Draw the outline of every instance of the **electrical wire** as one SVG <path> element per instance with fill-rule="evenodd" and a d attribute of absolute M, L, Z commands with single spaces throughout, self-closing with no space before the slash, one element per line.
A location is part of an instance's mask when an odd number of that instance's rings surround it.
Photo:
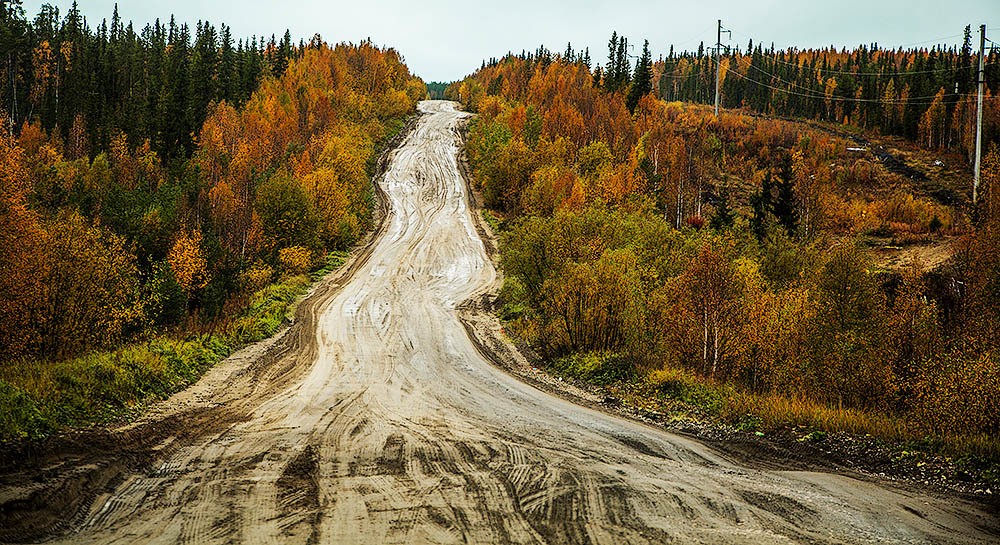
<path fill-rule="evenodd" d="M 892 77 L 897 77 L 911 75 L 939 73 L 954 72 L 965 69 L 968 71 L 976 67 L 973 65 L 964 66 L 936 69 L 893 72 L 884 71 L 880 72 L 863 72 L 827 69 L 812 67 L 807 69 L 820 73 L 829 74 L 861 76 Z M 797 67 L 801 69 L 807 68 L 797 63 L 795 63 L 779 59 L 775 56 L 767 57 L 773 62 Z M 991 65 L 997 63 L 987 63 Z"/>
<path fill-rule="evenodd" d="M 808 69 L 812 72 L 826 74 L 860 76 L 891 77 L 900 77 L 912 75 L 955 72 L 961 70 L 972 70 L 978 68 L 978 63 L 972 64 L 973 65 L 937 69 L 893 72 L 886 71 L 880 72 L 864 72 L 830 69 L 826 69 L 814 67 L 807 67 L 799 63 L 781 60 L 775 55 L 770 55 L 765 58 L 772 62 L 789 66 L 802 70 Z M 991 63 L 985 63 L 985 66 L 993 66 L 1000 63 L 993 62 Z M 751 57 L 747 54 L 743 54 L 742 57 Z"/>
<path fill-rule="evenodd" d="M 964 69 L 974 69 L 976 65 L 968 65 L 970 66 L 913 71 L 890 72 L 886 71 L 878 72 L 867 72 L 847 71 L 831 69 L 822 69 L 813 67 L 811 70 L 826 73 L 843 75 L 864 76 L 892 77 L 910 75 L 951 72 Z M 964 33 L 955 35 L 897 46 L 900 48 L 927 43 L 936 42 L 945 39 L 964 36 Z M 805 68 L 800 64 L 778 59 L 776 55 L 768 56 L 768 58 L 774 62 L 796 67 L 800 69 Z M 784 49 L 790 53 L 793 51 L 797 52 L 797 48 L 793 48 L 789 47 Z M 749 39 L 753 39 L 739 32 L 733 32 Z M 747 52 L 748 57 L 753 53 Z M 988 63 L 986 64 L 993 65 L 998 63 Z M 808 54 L 809 49 L 803 52 Z M 818 52 L 823 50 L 814 50 Z"/>
<path fill-rule="evenodd" d="M 814 99 L 825 100 L 835 100 L 845 102 L 914 105 L 930 105 L 934 103 L 933 101 L 914 101 L 917 97 L 912 100 L 896 100 L 888 101 L 877 99 L 868 99 L 849 97 L 829 97 L 812 93 L 803 93 L 775 86 L 749 77 L 736 71 L 729 71 L 734 75 L 744 80 L 769 89 L 791 95 Z M 996 97 L 982 97 L 986 100 L 995 100 L 1000 99 L 1000 95 Z M 966 98 L 972 98 L 977 95 L 959 95 Z"/>
<path fill-rule="evenodd" d="M 913 101 L 934 100 L 937 94 L 924 96 L 912 97 L 904 101 L 903 100 L 889 101 L 877 99 L 864 99 L 852 98 L 851 100 L 858 102 L 898 103 L 920 103 Z M 797 84 L 783 79 L 751 64 L 747 65 L 761 74 L 788 86 L 795 87 L 802 89 L 808 92 L 814 92 L 814 89 Z M 955 96 L 953 93 L 948 96 Z M 825 98 L 825 95 L 819 95 Z M 841 99 L 846 97 L 837 97 Z"/>
<path fill-rule="evenodd" d="M 705 32 L 706 32 L 716 25 L 711 25 L 703 29 L 694 34 L 691 38 L 675 43 L 670 43 L 671 46 L 678 46 L 687 44 L 700 39 L 700 36 Z M 701 40 L 702 42 L 705 40 Z"/>
<path fill-rule="evenodd" d="M 727 74 L 731 73 L 743 80 L 785 94 L 820 100 L 835 100 L 844 102 L 904 105 L 932 105 L 938 94 L 932 95 L 891 100 L 851 97 L 835 97 L 816 93 L 813 89 L 783 79 L 752 64 L 748 66 L 770 79 L 789 87 L 778 87 L 766 82 L 755 79 L 736 70 L 727 70 Z M 886 76 L 895 77 L 924 74 L 952 72 L 976 67 L 968 66 L 915 71 L 893 72 L 863 72 L 810 68 L 813 73 L 859 76 Z M 901 48 L 958 37 L 965 37 L 965 33 L 897 46 Z M 776 55 L 768 57 L 771 61 L 788 65 L 803 70 L 803 65 L 778 59 Z M 678 75 L 664 73 L 660 76 L 677 80 L 690 78 L 696 74 Z M 946 96 L 967 99 L 977 98 L 976 94 L 950 94 Z M 706 56 L 715 69 L 717 62 L 713 55 Z M 1000 100 L 1000 96 L 984 97 L 984 100 Z M 985 63 L 985 66 L 992 66 L 1000 63 Z M 796 92 L 793 88 L 801 89 L 807 92 Z M 742 33 L 728 29 L 733 33 L 742 35 Z M 788 48 L 790 53 L 793 48 Z"/>
<path fill-rule="evenodd" d="M 933 43 L 940 43 L 940 41 L 959 37 L 964 37 L 964 33 L 961 33 L 922 41 L 898 45 L 893 48 L 902 48 Z M 748 39 L 753 39 L 753 37 L 738 31 L 732 31 L 733 33 Z M 783 49 L 791 49 L 787 47 Z"/>

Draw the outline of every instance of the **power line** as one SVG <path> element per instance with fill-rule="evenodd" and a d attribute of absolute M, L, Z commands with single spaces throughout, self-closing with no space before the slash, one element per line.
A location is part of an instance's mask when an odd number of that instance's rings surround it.
<path fill-rule="evenodd" d="M 765 56 L 765 58 L 772 62 L 789 66 L 794 67 L 800 70 L 808 70 L 815 73 L 858 76 L 897 77 L 912 75 L 953 72 L 961 70 L 971 70 L 976 67 L 973 65 L 924 70 L 900 71 L 863 72 L 844 70 L 831 69 L 831 68 L 808 67 L 800 63 L 787 61 L 780 59 L 775 54 Z M 814 55 L 822 53 L 823 50 L 814 50 L 816 51 L 788 52 L 790 55 L 795 54 L 799 54 Z M 740 58 L 750 58 L 753 54 L 743 53 Z M 994 66 L 1000 63 L 994 62 L 985 64 L 988 66 Z"/>
<path fill-rule="evenodd" d="M 965 69 L 971 70 L 975 66 L 970 65 L 947 68 L 893 72 L 884 71 L 880 72 L 863 72 L 825 69 L 814 67 L 809 67 L 808 69 L 817 72 L 829 74 L 860 76 L 888 76 L 892 77 L 923 74 L 941 73 L 957 71 Z M 770 60 L 777 63 L 798 67 L 800 69 L 807 69 L 801 64 L 782 60 L 775 57 L 768 56 Z"/>
<path fill-rule="evenodd" d="M 899 103 L 919 103 L 913 101 L 930 100 L 936 99 L 936 95 L 931 95 L 907 98 L 907 100 L 891 100 L 889 101 L 877 99 L 850 98 L 848 99 L 857 102 Z M 815 92 L 815 90 L 783 79 L 760 68 L 750 64 L 749 67 L 770 78 L 786 85 L 799 88 L 809 92 Z M 949 96 L 955 96 L 953 93 Z M 973 96 L 971 95 L 962 95 L 965 96 Z M 824 94 L 822 98 L 826 98 Z"/>
<path fill-rule="evenodd" d="M 709 30 L 715 26 L 711 25 L 700 30 L 691 37 L 683 41 L 675 43 L 670 43 L 671 46 L 678 46 L 683 45 L 699 40 L 703 43 L 705 41 L 699 37 L 705 32 Z"/>
<path fill-rule="evenodd" d="M 931 43 L 936 43 L 941 44 L 941 40 L 945 40 L 960 37 L 964 37 L 964 33 L 959 34 L 951 35 L 938 38 L 905 44 L 900 44 L 895 47 L 902 48 L 914 46 L 919 45 L 923 45 Z"/>
<path fill-rule="evenodd" d="M 722 27 L 722 20 L 718 19 L 718 28 L 717 41 L 714 50 L 716 65 L 714 112 L 716 117 L 718 117 L 721 97 L 720 95 L 721 89 L 721 63 L 719 60 L 722 53 L 723 46 L 721 42 L 721 33 L 726 32 L 730 41 L 731 41 L 731 31 Z M 727 52 L 729 52 L 729 47 L 726 46 Z"/>
<path fill-rule="evenodd" d="M 960 37 L 964 37 L 964 33 L 962 33 L 922 41 L 905 44 L 901 44 L 896 46 L 891 49 L 886 49 L 887 51 L 896 49 L 909 47 L 918 45 L 922 45 L 936 42 L 941 45 L 946 45 L 939 42 L 943 40 Z M 747 39 L 753 39 L 753 37 L 734 30 L 734 33 Z M 786 47 L 782 49 L 793 49 L 793 47 Z M 772 47 L 774 42 L 772 40 Z"/>
<path fill-rule="evenodd" d="M 918 98 L 923 99 L 927 97 L 915 97 L 914 99 L 886 101 L 875 99 L 868 99 L 849 97 L 820 95 L 812 93 L 803 93 L 775 86 L 749 77 L 736 71 L 730 71 L 736 76 L 744 80 L 772 90 L 784 93 L 791 95 L 814 99 L 825 100 L 834 100 L 847 102 L 864 103 L 898 104 L 909 105 L 931 105 L 934 101 L 913 101 Z M 975 95 L 958 95 L 969 99 Z M 987 98 L 994 100 L 1000 99 L 1000 96 Z"/>
<path fill-rule="evenodd" d="M 880 72 L 866 72 L 846 71 L 830 69 L 809 68 L 812 70 L 835 74 L 861 76 L 891 76 L 915 74 L 919 74 L 942 73 L 965 69 L 974 69 L 973 65 L 967 66 L 915 71 L 888 72 L 884 71 Z M 780 50 L 793 54 L 816 54 L 828 50 L 824 49 L 809 49 L 800 51 L 795 47 L 787 47 Z M 964 33 L 960 34 L 897 46 L 899 48 L 926 43 L 936 42 L 942 40 L 955 37 L 964 37 Z M 775 62 L 797 67 L 802 70 L 804 67 L 798 63 L 789 62 L 777 58 L 776 52 L 774 55 L 769 55 L 768 58 Z M 732 32 L 749 39 L 754 39 L 737 31 Z M 749 51 L 744 55 L 749 56 L 753 53 Z M 881 51 L 893 51 L 894 49 L 878 50 Z"/>

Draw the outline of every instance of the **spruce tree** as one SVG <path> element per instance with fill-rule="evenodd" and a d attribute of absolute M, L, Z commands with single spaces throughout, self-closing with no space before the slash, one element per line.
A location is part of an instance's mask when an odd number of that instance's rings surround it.
<path fill-rule="evenodd" d="M 628 60 L 628 42 L 627 38 L 622 37 L 619 41 L 618 51 L 616 61 L 617 68 L 616 79 L 614 86 L 615 91 L 621 90 L 628 86 L 631 80 L 630 68 Z"/>
<path fill-rule="evenodd" d="M 758 241 L 763 241 L 766 236 L 768 231 L 773 208 L 772 199 L 772 179 L 771 174 L 769 171 L 765 176 L 759 191 L 750 197 L 750 203 L 752 210 L 752 214 L 750 223 L 751 229 Z"/>
<path fill-rule="evenodd" d="M 785 230 L 789 237 L 793 237 L 797 231 L 798 223 L 798 216 L 796 202 L 796 197 L 794 191 L 794 178 L 791 166 L 790 158 L 786 157 L 782 163 L 778 177 L 777 192 L 773 206 L 773 213 L 778 222 Z"/>
<path fill-rule="evenodd" d="M 216 87 L 216 100 L 220 101 L 225 100 L 231 104 L 239 102 L 236 100 L 237 90 L 237 53 L 233 47 L 233 40 L 231 34 L 231 29 L 226 25 L 222 23 L 221 28 L 220 47 L 218 73 L 218 84 Z"/>
<path fill-rule="evenodd" d="M 721 192 L 719 199 L 720 199 L 710 223 L 710 227 L 715 230 L 723 230 L 732 226 L 734 222 L 734 212 L 730 206 L 727 192 Z"/>
<path fill-rule="evenodd" d="M 626 104 L 630 112 L 634 112 L 641 98 L 652 91 L 652 63 L 651 54 L 649 50 L 649 43 L 647 39 L 644 44 L 642 55 L 636 65 L 633 81 L 630 91 L 626 100 Z"/>
<path fill-rule="evenodd" d="M 605 89 L 610 92 L 615 91 L 614 87 L 617 77 L 617 66 L 618 36 L 616 31 L 614 31 L 609 42 L 609 52 L 608 61 L 604 67 L 603 81 Z"/>
<path fill-rule="evenodd" d="M 286 29 L 286 31 L 278 47 L 274 75 L 279 78 L 284 73 L 293 57 L 293 49 L 290 31 Z"/>

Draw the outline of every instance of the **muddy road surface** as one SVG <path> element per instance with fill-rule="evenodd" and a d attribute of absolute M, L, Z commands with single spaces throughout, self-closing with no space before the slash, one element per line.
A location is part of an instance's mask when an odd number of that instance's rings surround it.
<path fill-rule="evenodd" d="M 349 544 L 506 543 L 978 543 L 996 540 L 994 515 L 980 506 L 835 475 L 745 467 L 695 441 L 575 405 L 528 386 L 490 364 L 477 350 L 458 316 L 460 303 L 497 288 L 498 275 L 477 232 L 465 182 L 459 170 L 460 126 L 467 116 L 449 102 L 430 101 L 420 104 L 421 118 L 392 155 L 381 186 L 388 207 L 385 219 L 367 254 L 353 264 L 353 274 L 331 285 L 310 311 L 309 330 L 286 357 L 254 363 L 259 354 L 244 354 L 222 364 L 194 387 L 172 398 L 143 422 L 114 433 L 146 437 L 148 429 L 164 429 L 142 453 L 155 461 L 142 466 L 131 464 L 91 492 L 48 539 L 68 543 L 345 543 Z M 89 488 L 83 484 L 64 487 L 73 494 Z M 100 460 L 76 465 L 102 467 Z"/>

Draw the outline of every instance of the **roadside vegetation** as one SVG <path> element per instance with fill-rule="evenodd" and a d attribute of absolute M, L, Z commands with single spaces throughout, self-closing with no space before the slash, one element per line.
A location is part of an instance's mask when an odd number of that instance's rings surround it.
<path fill-rule="evenodd" d="M 826 127 L 724 110 L 717 119 L 709 107 L 661 100 L 652 93 L 651 56 L 646 49 L 633 70 L 616 35 L 605 67 L 592 71 L 588 54 L 538 52 L 494 60 L 447 91 L 477 113 L 468 137 L 468 156 L 492 224 L 500 227 L 502 264 L 506 275 L 501 312 L 507 331 L 527 341 L 555 373 L 611 388 L 630 403 L 699 411 L 718 420 L 755 429 L 804 426 L 808 433 L 848 432 L 911 445 L 924 451 L 980 459 L 978 478 L 995 478 L 1000 454 L 1000 406 L 994 393 L 1000 385 L 1000 350 L 993 335 L 1000 325 L 999 199 L 992 188 L 1000 182 L 1000 156 L 995 143 L 987 144 L 982 205 L 972 215 L 962 187 L 954 200 L 925 190 L 913 177 Z M 877 267 L 871 241 L 900 246 L 941 242 L 953 240 L 958 251 L 946 265 L 931 271 L 918 262 L 891 271 Z"/>
<path fill-rule="evenodd" d="M 108 351 L 94 351 L 78 357 L 56 361 L 26 358 L 0 367 L 0 406 L 6 409 L 0 416 L 0 435 L 3 439 L 38 438 L 57 431 L 116 419 L 142 408 L 149 402 L 166 398 L 197 381 L 205 371 L 240 347 L 271 337 L 292 318 L 297 304 L 313 283 L 344 263 L 347 252 L 337 251 L 328 255 L 323 266 L 307 274 L 290 274 L 252 294 L 243 310 L 237 315 L 218 322 L 211 332 L 163 335 Z"/>
<path fill-rule="evenodd" d="M 15 2 L 2 12 L 3 36 L 17 37 L 4 61 L 16 79 L 5 82 L 1 105 L 5 122 L 0 133 L 0 441 L 30 437 L 115 417 L 146 400 L 162 398 L 192 383 L 210 366 L 240 346 L 273 334 L 311 283 L 309 274 L 332 270 L 372 222 L 374 196 L 370 180 L 379 148 L 396 133 L 426 94 L 424 83 L 410 74 L 397 52 L 367 43 L 328 45 L 317 36 L 295 47 L 287 36 L 280 44 L 249 41 L 235 48 L 224 25 L 221 38 L 210 24 L 200 22 L 193 40 L 187 25 L 152 25 L 139 34 L 116 17 L 91 30 L 75 7 L 63 18 L 49 5 L 30 23 Z M 128 85 L 154 75 L 162 96 L 136 96 Z M 110 61 L 114 58 L 144 59 L 138 63 Z M 150 65 L 163 70 L 150 76 Z M 92 72 L 109 76 L 92 80 Z"/>

